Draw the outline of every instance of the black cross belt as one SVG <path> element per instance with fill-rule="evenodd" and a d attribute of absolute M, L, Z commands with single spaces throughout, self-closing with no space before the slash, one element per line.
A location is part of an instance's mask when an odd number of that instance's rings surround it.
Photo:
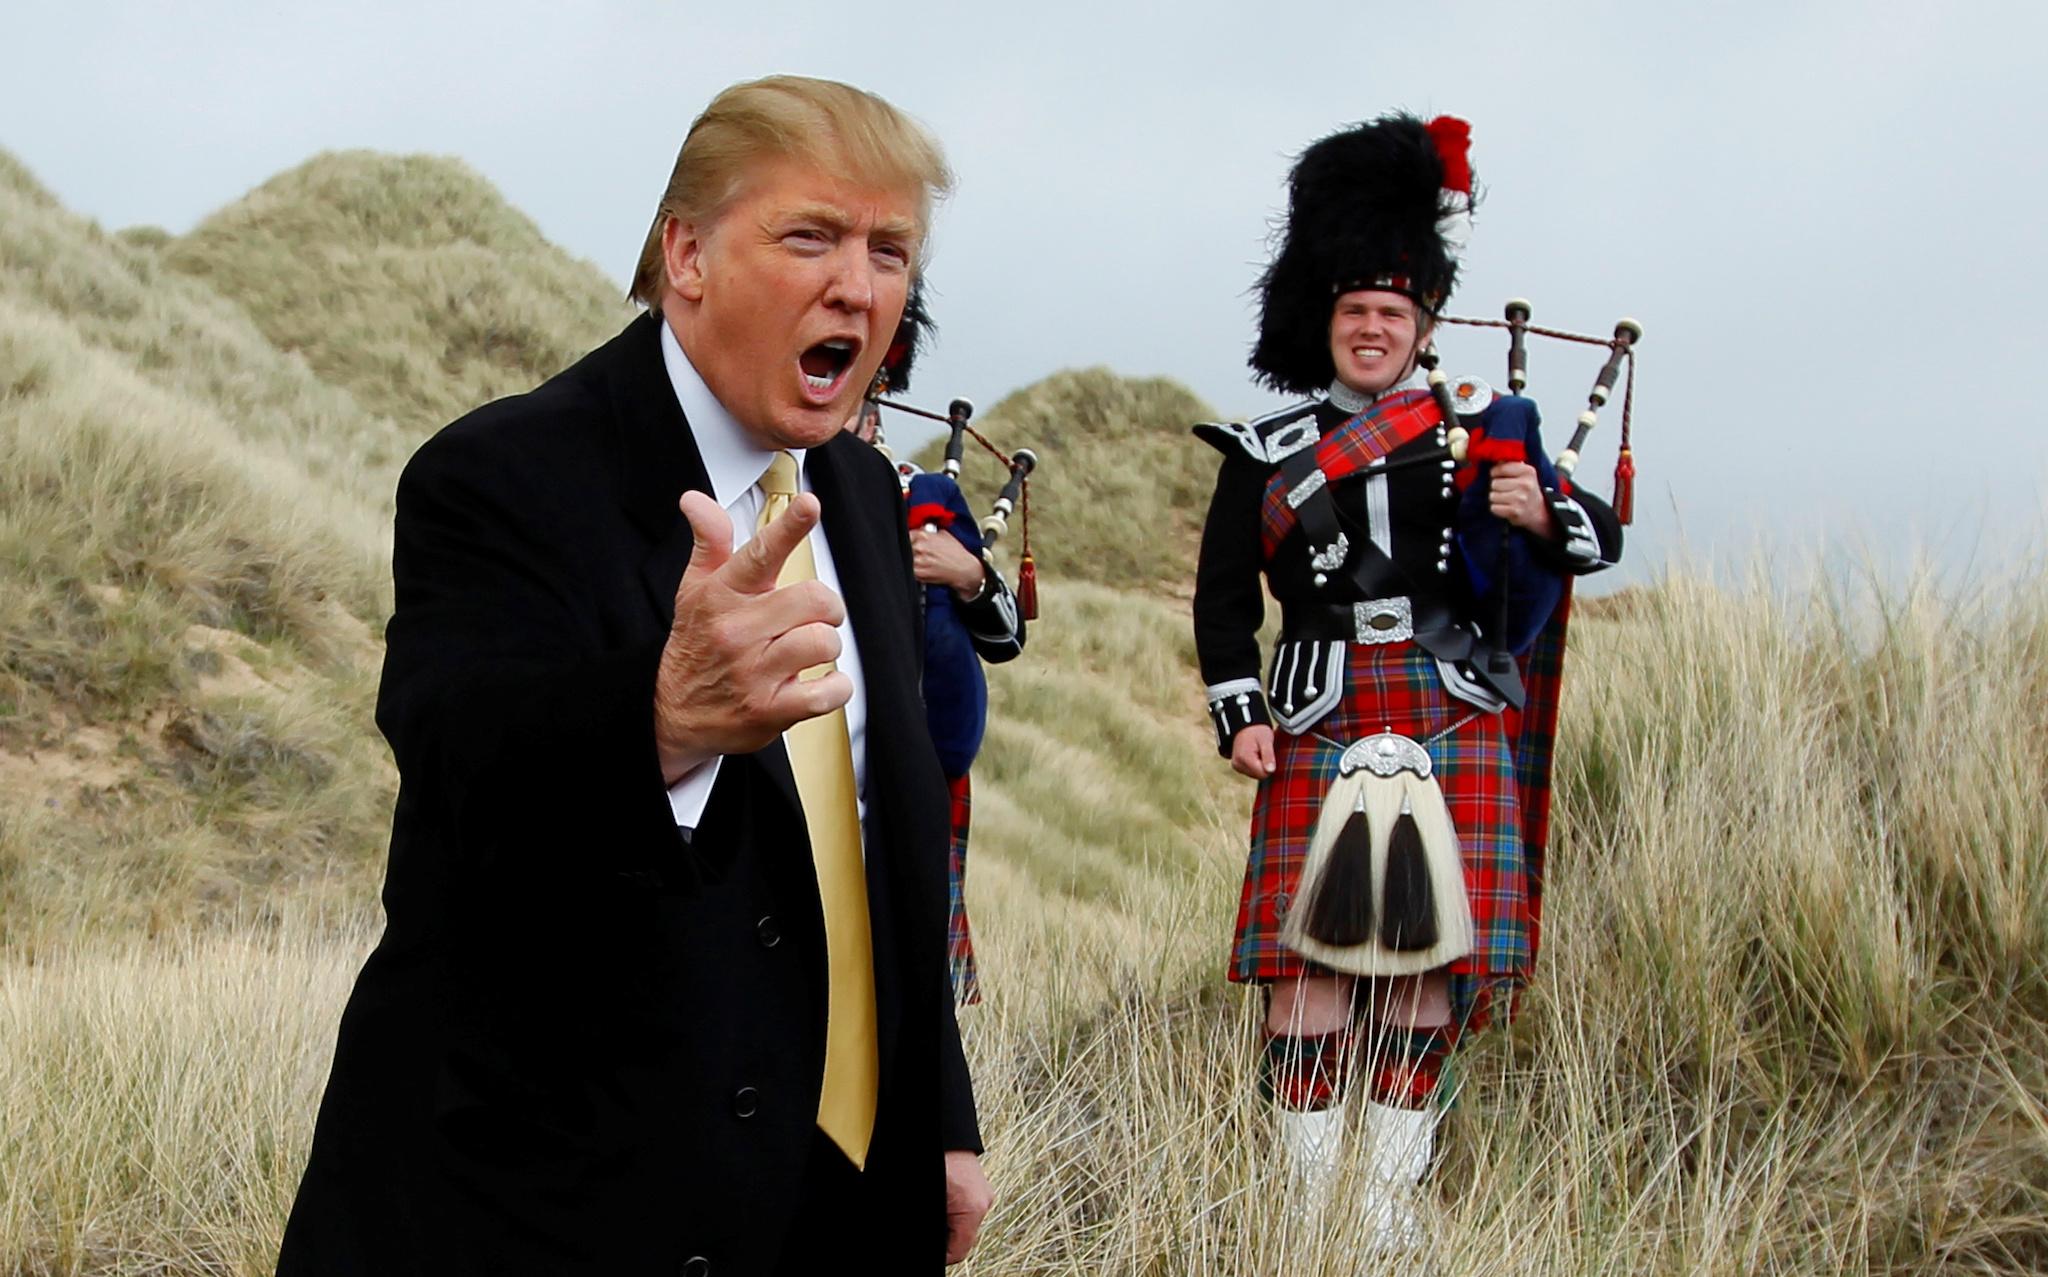
<path fill-rule="evenodd" d="M 1356 545 L 1343 533 L 1330 482 L 1324 481 L 1307 488 L 1307 495 L 1294 502 L 1298 524 L 1308 545 L 1315 584 L 1320 587 L 1343 576 L 1359 594 L 1369 595 L 1387 587 L 1415 589 L 1415 581 L 1391 556 L 1368 538 Z M 1314 449 L 1304 449 L 1283 461 L 1281 469 L 1292 493 L 1313 482 L 1311 476 L 1319 475 Z M 1332 554 L 1335 562 L 1317 562 L 1317 555 Z"/>

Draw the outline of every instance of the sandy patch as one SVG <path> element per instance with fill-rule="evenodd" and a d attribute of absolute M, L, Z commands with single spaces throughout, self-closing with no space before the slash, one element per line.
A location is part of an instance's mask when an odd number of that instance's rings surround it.
<path fill-rule="evenodd" d="M 63 809 L 76 803 L 83 795 L 117 789 L 142 773 L 142 762 L 119 753 L 123 733 L 107 727 L 87 726 L 70 729 L 61 744 L 40 749 L 18 744 L 0 747 L 0 791 L 11 805 Z"/>
<path fill-rule="evenodd" d="M 196 689 L 201 698 L 244 696 L 275 692 L 276 686 L 257 672 L 248 659 L 262 652 L 261 645 L 246 636 L 224 629 L 194 624 L 185 630 L 180 638 L 188 652 L 200 654 L 200 659 L 190 662 L 197 676 Z"/>

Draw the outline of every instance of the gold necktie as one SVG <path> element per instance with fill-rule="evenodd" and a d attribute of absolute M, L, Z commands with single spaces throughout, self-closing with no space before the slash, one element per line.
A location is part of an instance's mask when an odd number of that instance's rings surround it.
<path fill-rule="evenodd" d="M 808 828 L 825 923 L 829 975 L 826 1061 L 817 1124 L 858 1168 L 864 1166 L 874 1124 L 878 1083 L 877 1030 L 871 932 L 848 727 L 843 709 L 790 726 L 784 739 Z M 756 532 L 781 515 L 797 492 L 796 463 L 787 451 L 778 453 L 759 483 L 765 497 Z M 816 578 L 815 561 L 808 538 L 794 546 L 779 575 L 778 585 Z M 830 662 L 804 671 L 803 679 L 820 678 L 835 667 Z"/>

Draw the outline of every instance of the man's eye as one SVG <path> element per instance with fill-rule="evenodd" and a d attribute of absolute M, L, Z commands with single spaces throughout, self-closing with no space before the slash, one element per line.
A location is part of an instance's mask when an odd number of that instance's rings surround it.
<path fill-rule="evenodd" d="M 896 269 L 906 268 L 910 261 L 908 251 L 899 245 L 881 244 L 873 247 L 871 253 L 879 260 Z"/>
<path fill-rule="evenodd" d="M 790 232 L 784 236 L 786 241 L 800 247 L 824 247 L 830 245 L 829 237 L 821 230 L 814 228 L 801 228 Z"/>

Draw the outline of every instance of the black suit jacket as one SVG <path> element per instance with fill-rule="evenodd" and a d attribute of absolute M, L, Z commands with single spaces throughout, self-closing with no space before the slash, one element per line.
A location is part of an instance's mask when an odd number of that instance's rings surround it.
<path fill-rule="evenodd" d="M 399 482 L 394 563 L 396 598 L 376 716 L 402 774 L 385 888 L 386 934 L 362 971 L 340 1027 L 336 1059 L 279 1263 L 279 1273 L 675 1273 L 696 1257 L 714 1274 L 768 1272 L 787 1231 L 812 1139 L 824 1057 L 825 961 L 820 903 L 801 811 L 782 744 L 726 759 L 701 823 L 687 842 L 675 827 L 653 743 L 653 680 L 692 539 L 676 498 L 710 485 L 663 367 L 652 314 L 533 392 L 486 406 L 443 430 L 412 458 Z M 895 475 L 876 451 L 844 435 L 806 455 L 862 659 L 868 705 L 865 843 L 879 993 L 881 1094 L 865 1184 L 872 1234 L 848 1242 L 887 1273 L 939 1270 L 944 1242 L 943 1150 L 980 1147 L 945 967 L 947 796 L 919 703 L 913 579 Z"/>

